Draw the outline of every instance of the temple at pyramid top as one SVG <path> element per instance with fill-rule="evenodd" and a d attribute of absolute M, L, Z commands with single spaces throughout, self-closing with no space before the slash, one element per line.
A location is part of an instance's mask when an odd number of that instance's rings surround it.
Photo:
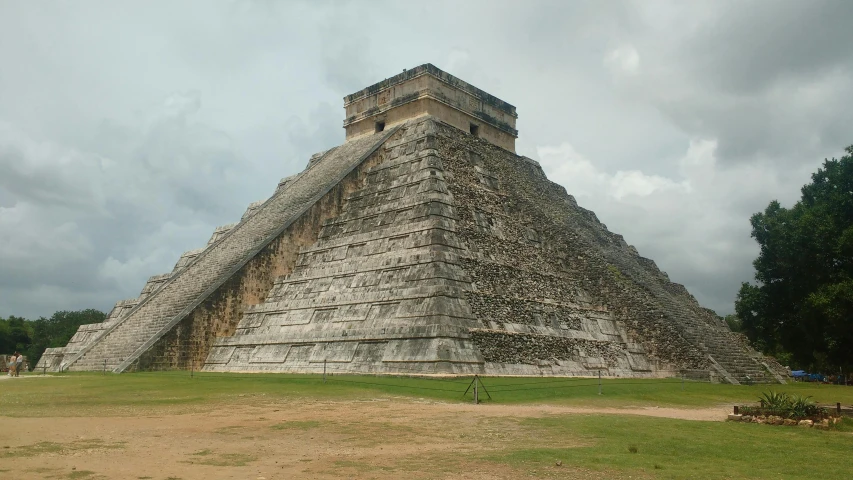
<path fill-rule="evenodd" d="M 344 97 L 346 116 L 344 123 L 347 141 L 368 134 L 373 134 L 411 119 L 429 115 L 441 121 L 507 150 L 515 153 L 515 141 L 519 132 L 515 129 L 517 114 L 514 106 L 439 69 L 431 64 L 424 64 Z"/>

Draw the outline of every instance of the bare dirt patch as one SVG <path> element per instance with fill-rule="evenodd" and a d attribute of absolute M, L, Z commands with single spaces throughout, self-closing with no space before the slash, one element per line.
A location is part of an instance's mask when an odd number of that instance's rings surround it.
<path fill-rule="evenodd" d="M 630 414 L 696 420 L 724 420 L 727 412 L 723 408 L 693 410 L 665 408 L 601 409 L 552 406 L 516 406 L 453 404 L 400 400 L 257 403 L 247 398 L 246 403 L 216 407 L 208 411 L 185 414 L 167 410 L 139 416 L 2 418 L 4 438 L 0 443 L 0 470 L 5 478 L 108 479 L 188 479 L 377 478 L 460 478 L 506 479 L 523 477 L 584 478 L 618 478 L 618 472 L 592 472 L 564 465 L 534 472 L 522 471 L 482 459 L 485 454 L 544 442 L 563 448 L 584 445 L 582 440 L 567 438 L 542 438 L 541 433 L 523 424 L 520 419 L 565 414 Z"/>

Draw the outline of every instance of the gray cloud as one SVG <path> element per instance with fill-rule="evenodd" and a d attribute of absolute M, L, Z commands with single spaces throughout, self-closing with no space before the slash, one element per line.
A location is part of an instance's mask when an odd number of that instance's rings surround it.
<path fill-rule="evenodd" d="M 58 309 L 95 307 L 107 310 L 117 299 L 136 296 L 148 276 L 169 271 L 181 252 L 202 246 L 215 226 L 238 220 L 247 204 L 270 196 L 278 179 L 301 170 L 310 155 L 343 142 L 341 96 L 428 61 L 518 106 L 520 153 L 542 161 L 551 178 L 564 184 L 579 201 L 710 307 L 728 313 L 740 281 L 749 279 L 756 248 L 749 236 L 748 216 L 775 198 L 790 203 L 823 157 L 840 154 L 851 139 L 853 76 L 850 2 L 710 2 L 460 2 L 328 1 L 278 2 L 237 0 L 228 2 L 149 2 L 144 6 L 103 1 L 79 4 L 14 2 L 0 3 L 0 62 L 13 68 L 0 69 L 0 315 L 48 315 Z"/>
<path fill-rule="evenodd" d="M 823 76 L 853 59 L 853 51 L 848 47 L 853 41 L 853 32 L 849 27 L 849 20 L 853 15 L 853 3 L 840 1 L 812 2 L 784 1 L 735 2 L 726 4 L 715 21 L 704 24 L 696 35 L 685 44 L 682 54 L 684 60 L 693 60 L 695 77 L 720 90 L 745 94 L 754 94 L 782 83 L 794 81 L 810 81 Z"/>
<path fill-rule="evenodd" d="M 669 9 L 658 3 L 639 3 L 650 19 L 663 9 L 669 13 L 648 26 L 625 36 L 625 42 L 638 52 L 640 66 L 638 75 L 624 75 L 620 84 L 635 99 L 644 98 L 679 128 L 690 135 L 716 138 L 719 142 L 719 154 L 723 162 L 753 161 L 757 158 L 771 156 L 784 161 L 803 161 L 790 153 L 795 149 L 814 157 L 837 151 L 848 133 L 837 127 L 853 121 L 853 111 L 836 107 L 853 101 L 853 51 L 846 46 L 853 43 L 853 33 L 845 25 L 853 15 L 853 4 L 842 2 L 753 1 L 700 3 L 694 8 Z"/>

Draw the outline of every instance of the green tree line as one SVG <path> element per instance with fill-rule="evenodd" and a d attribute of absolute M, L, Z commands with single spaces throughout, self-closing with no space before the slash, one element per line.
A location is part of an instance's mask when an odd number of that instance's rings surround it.
<path fill-rule="evenodd" d="M 759 256 L 753 263 L 755 270 L 755 283 L 742 283 L 735 305 L 738 325 L 757 348 L 797 367 L 832 372 L 842 368 L 849 372 L 853 364 L 853 145 L 845 149 L 847 154 L 838 159 L 826 160 L 801 190 L 801 199 L 791 208 L 783 208 L 778 201 L 772 201 L 765 210 L 751 216 L 752 236 L 760 246 Z"/>
<path fill-rule="evenodd" d="M 24 354 L 27 358 L 31 367 L 36 365 L 46 348 L 60 347 L 65 346 L 81 324 L 101 323 L 106 317 L 106 313 L 93 309 L 87 309 L 78 311 L 57 311 L 49 318 L 41 317 L 35 320 L 30 320 L 22 317 L 12 316 L 5 318 L 0 317 L 0 354 L 11 354 L 17 351 Z"/>

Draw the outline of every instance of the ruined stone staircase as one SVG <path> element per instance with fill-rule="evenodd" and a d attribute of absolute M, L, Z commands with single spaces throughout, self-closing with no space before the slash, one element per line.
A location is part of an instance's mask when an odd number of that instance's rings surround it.
<path fill-rule="evenodd" d="M 233 336 L 218 339 L 205 363 L 205 371 L 291 371 L 374 372 L 447 373 L 480 372 L 483 363 L 469 339 L 468 328 L 476 325 L 463 299 L 470 286 L 458 262 L 462 245 L 454 236 L 456 216 L 452 199 L 444 184 L 441 163 L 424 137 L 435 122 L 427 119 L 404 126 L 400 138 L 383 145 L 387 161 L 368 169 L 363 187 L 349 195 L 339 216 L 326 221 L 315 244 L 300 249 L 295 270 L 276 281 L 264 303 L 249 308 Z"/>
<path fill-rule="evenodd" d="M 668 328 L 667 332 L 700 359 L 710 375 L 731 383 L 776 381 L 774 377 L 679 285 L 673 284 L 649 261 L 614 243 L 594 225 L 559 225 L 563 232 L 591 231 L 572 245 L 588 259 L 569 270 L 554 269 L 537 228 L 555 228 L 526 223 L 523 211 L 498 218 L 506 208 L 508 172 L 497 173 L 497 166 L 471 156 L 466 167 L 444 168 L 448 158 L 436 154 L 435 120 L 411 121 L 386 135 L 368 136 L 314 157 L 302 174 L 282 180 L 270 200 L 251 204 L 238 225 L 218 228 L 205 248 L 184 253 L 170 274 L 151 277 L 131 310 L 126 309 L 88 338 L 88 344 L 63 364 L 69 370 L 153 368 L 149 357 L 141 367 L 134 364 L 222 283 L 312 203 L 371 152 L 380 151 L 384 162 L 363 169 L 363 185 L 345 198 L 340 214 L 323 222 L 314 243 L 299 248 L 293 270 L 273 282 L 262 303 L 248 307 L 233 332 L 217 339 L 206 353 L 205 371 L 319 371 L 327 360 L 333 372 L 555 374 L 581 375 L 600 369 L 615 377 L 656 375 L 644 346 L 634 343 L 606 307 L 612 286 L 590 295 L 597 287 L 587 280 L 607 275 L 612 264 L 632 280 L 641 302 L 637 307 Z M 466 218 L 465 241 L 459 235 L 459 209 L 463 209 Z M 472 195 L 461 202 L 450 192 L 450 184 L 460 195 Z M 516 278 L 514 287 L 494 275 Z M 514 158 L 524 168 L 536 165 Z M 478 286 L 472 287 L 470 274 L 475 274 Z M 483 211 L 480 202 L 495 204 Z M 533 281 L 534 290 L 521 286 Z"/>
<path fill-rule="evenodd" d="M 708 315 L 698 311 L 698 303 L 693 310 L 684 305 L 696 302 L 692 298 L 687 302 L 674 300 L 674 293 L 659 287 L 657 282 L 645 277 L 649 274 L 626 267 L 626 272 L 638 278 L 638 282 L 650 291 L 661 306 L 671 324 L 675 326 L 685 340 L 694 346 L 708 359 L 710 371 L 727 382 L 736 384 L 747 383 L 778 383 L 783 380 L 776 374 L 770 371 L 762 365 L 736 341 L 730 338 L 731 333 L 726 326 L 712 324 Z"/>
<path fill-rule="evenodd" d="M 172 271 L 167 274 L 150 276 L 137 298 L 122 300 L 116 303 L 103 322 L 99 323 L 81 325 L 65 347 L 51 348 L 46 349 L 35 368 L 53 371 L 59 371 L 66 357 L 71 358 L 101 339 L 101 337 L 124 317 L 133 310 L 135 306 L 157 290 L 170 278 L 190 264 L 201 253 L 208 247 L 217 241 L 237 224 L 235 223 L 217 227 L 204 248 L 184 252 L 174 266 Z"/>
<path fill-rule="evenodd" d="M 321 158 L 316 159 L 301 173 L 239 223 L 164 282 L 160 288 L 152 292 L 124 317 L 104 331 L 100 338 L 63 362 L 62 368 L 66 370 L 99 370 L 104 368 L 117 372 L 123 371 L 173 325 L 184 317 L 232 274 L 338 182 L 395 131 L 391 129 L 385 134 L 358 139 L 324 153 Z"/>

